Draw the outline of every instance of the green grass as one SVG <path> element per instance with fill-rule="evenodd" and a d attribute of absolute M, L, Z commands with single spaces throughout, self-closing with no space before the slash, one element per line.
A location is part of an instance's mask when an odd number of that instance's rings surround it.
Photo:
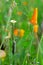
<path fill-rule="evenodd" d="M 6 56 L 4 61 L 3 62 L 1 58 L 0 61 L 0 65 L 43 65 L 43 35 L 40 28 L 41 27 L 41 23 L 43 20 L 43 15 L 42 17 L 43 13 L 43 4 L 42 0 L 32 0 L 34 1 L 30 0 L 31 1 L 27 0 L 15 0 L 14 4 L 13 1 L 14 0 L 0 0 L 0 50 L 3 43 L 4 46 L 5 44 L 5 50 L 4 51 L 6 52 Z M 38 9 L 38 22 L 39 28 L 37 36 L 38 36 L 38 39 L 36 38 L 34 33 L 33 30 L 33 26 L 34 25 L 30 24 L 30 20 L 33 14 L 33 12 L 32 7 L 33 9 L 37 7 Z M 19 36 L 16 36 L 12 33 L 15 33 L 12 31 L 15 31 L 13 30 L 17 28 L 18 29 L 24 29 L 25 31 L 24 35 L 21 39 Z M 16 45 L 14 50 L 15 52 L 16 53 L 12 54 L 12 46 L 14 41 L 16 41 Z M 25 1 L 28 2 L 28 5 L 24 6 L 22 3 Z M 20 11 L 23 13 L 21 16 L 17 15 L 17 12 Z M 14 24 L 10 22 L 12 20 L 16 20 L 16 24 L 15 22 Z M 7 37 L 9 32 L 11 36 L 10 38 L 6 38 L 6 35 Z M 8 32 L 6 30 L 7 28 Z M 38 40 L 39 39 L 41 40 Z"/>

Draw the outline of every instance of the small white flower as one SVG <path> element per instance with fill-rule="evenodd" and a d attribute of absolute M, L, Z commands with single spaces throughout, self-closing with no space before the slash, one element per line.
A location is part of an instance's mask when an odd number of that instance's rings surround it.
<path fill-rule="evenodd" d="M 16 23 L 16 21 L 14 20 L 9 21 L 12 23 Z"/>

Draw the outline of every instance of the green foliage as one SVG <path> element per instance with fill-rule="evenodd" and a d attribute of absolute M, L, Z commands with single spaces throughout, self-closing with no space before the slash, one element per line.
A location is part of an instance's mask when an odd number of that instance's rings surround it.
<path fill-rule="evenodd" d="M 3 62 L 0 58 L 0 65 L 43 65 L 43 37 L 42 32 L 40 35 L 40 31 L 38 32 L 40 40 L 36 40 L 38 39 L 36 38 L 34 33 L 33 30 L 33 26 L 30 22 L 30 20 L 33 14 L 33 9 L 37 7 L 38 9 L 38 24 L 40 29 L 41 23 L 43 20 L 43 0 L 29 0 L 31 1 L 27 0 L 14 0 L 16 1 L 12 0 L 0 0 L 0 50 L 1 48 L 1 44 L 4 44 L 6 46 L 4 51 L 6 52 L 6 57 L 4 61 Z M 25 32 L 23 37 L 21 38 L 18 36 L 16 36 L 13 34 L 15 29 L 24 29 Z M 13 42 L 14 41 L 16 41 L 16 51 L 13 55 L 12 50 L 13 46 L 12 48 Z M 16 23 L 12 24 L 14 23 L 11 23 L 11 20 L 16 20 Z M 21 16 L 16 13 L 18 12 L 22 12 L 22 15 Z M 9 38 L 5 38 L 7 37 L 10 32 L 11 37 Z M 23 2 L 27 2 L 28 4 L 27 5 L 23 5 Z M 41 39 L 40 37 L 41 35 Z M 7 30 L 9 31 L 6 31 Z M 14 50 L 15 52 L 15 49 Z"/>

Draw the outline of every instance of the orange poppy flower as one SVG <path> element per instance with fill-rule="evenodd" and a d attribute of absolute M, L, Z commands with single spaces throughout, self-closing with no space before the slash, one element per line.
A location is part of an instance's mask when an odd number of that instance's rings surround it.
<path fill-rule="evenodd" d="M 34 11 L 32 18 L 30 22 L 34 25 L 37 24 L 37 20 L 38 14 L 38 8 L 35 8 Z"/>
<path fill-rule="evenodd" d="M 23 2 L 24 7 L 25 6 L 29 3 L 25 1 L 26 2 Z"/>
<path fill-rule="evenodd" d="M 15 29 L 14 31 L 14 35 L 17 36 L 18 36 L 18 29 Z"/>
<path fill-rule="evenodd" d="M 18 14 L 17 15 L 21 16 L 22 14 L 22 12 L 20 11 L 16 13 Z"/>
<path fill-rule="evenodd" d="M 26 32 L 22 29 L 21 28 L 19 36 L 22 37 L 24 36 L 24 32 Z"/>
<path fill-rule="evenodd" d="M 34 25 L 34 32 L 37 33 L 38 31 L 38 25 Z"/>

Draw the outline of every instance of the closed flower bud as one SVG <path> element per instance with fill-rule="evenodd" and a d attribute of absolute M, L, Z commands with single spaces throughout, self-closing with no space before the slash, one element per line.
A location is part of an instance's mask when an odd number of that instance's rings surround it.
<path fill-rule="evenodd" d="M 38 31 L 38 25 L 37 24 L 33 26 L 35 27 L 32 29 L 34 29 L 34 33 L 37 33 Z"/>

